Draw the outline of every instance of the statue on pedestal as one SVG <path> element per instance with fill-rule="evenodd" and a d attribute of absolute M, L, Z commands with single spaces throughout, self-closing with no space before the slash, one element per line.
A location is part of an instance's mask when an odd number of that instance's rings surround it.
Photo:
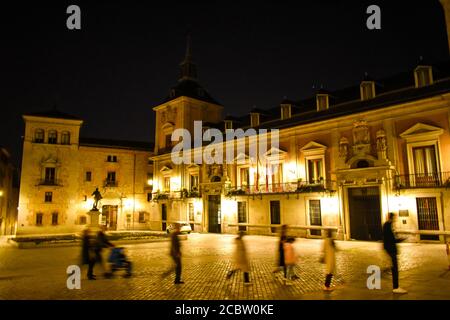
<path fill-rule="evenodd" d="M 93 197 L 94 195 L 94 202 L 93 207 L 91 211 L 98 211 L 98 203 L 102 198 L 101 194 L 98 189 L 97 187 L 96 189 L 92 194 Z"/>

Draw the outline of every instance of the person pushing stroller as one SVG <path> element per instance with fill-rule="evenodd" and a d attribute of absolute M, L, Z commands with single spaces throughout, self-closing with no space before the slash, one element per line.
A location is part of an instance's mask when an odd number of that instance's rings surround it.
<path fill-rule="evenodd" d="M 110 275 L 112 276 L 115 271 L 119 269 L 125 269 L 126 273 L 125 273 L 124 277 L 129 277 L 133 274 L 131 273 L 132 269 L 132 265 L 131 261 L 128 260 L 125 252 L 125 248 L 121 247 L 114 247 L 111 249 L 111 253 L 109 257 L 108 261 L 111 265 L 111 270 Z"/>

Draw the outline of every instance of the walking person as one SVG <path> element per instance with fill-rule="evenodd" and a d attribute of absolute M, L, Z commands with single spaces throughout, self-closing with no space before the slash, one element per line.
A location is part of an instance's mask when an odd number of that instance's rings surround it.
<path fill-rule="evenodd" d="M 329 292 L 333 290 L 331 287 L 331 283 L 334 272 L 335 274 L 336 260 L 335 256 L 336 248 L 335 243 L 331 229 L 327 229 L 325 232 L 325 236 L 323 248 L 323 261 L 325 264 L 326 274 L 325 278 L 324 291 Z"/>
<path fill-rule="evenodd" d="M 104 276 L 108 278 L 112 275 L 111 271 L 106 266 L 103 259 L 103 249 L 106 248 L 114 247 L 114 243 L 113 245 L 108 239 L 105 233 L 106 228 L 105 226 L 101 226 L 99 232 L 98 230 L 95 248 L 95 261 L 102 266 L 102 267 L 104 271 Z"/>
<path fill-rule="evenodd" d="M 273 273 L 276 273 L 280 271 L 280 269 L 283 270 L 284 274 L 284 278 L 286 278 L 286 272 L 287 272 L 285 264 L 284 249 L 284 244 L 287 238 L 287 232 L 288 226 L 285 224 L 281 226 L 280 234 L 280 238 L 278 244 L 278 264 L 276 268 L 274 269 Z"/>
<path fill-rule="evenodd" d="M 296 238 L 292 237 L 287 237 L 286 241 L 285 241 L 283 246 L 285 267 L 286 269 L 286 276 L 284 280 L 284 284 L 287 285 L 292 285 L 292 279 L 293 281 L 295 275 L 294 272 L 295 265 L 297 264 L 298 257 L 295 251 L 293 244 Z"/>
<path fill-rule="evenodd" d="M 182 284 L 185 282 L 181 280 L 181 273 L 182 269 L 181 260 L 181 246 L 179 236 L 181 233 L 181 227 L 180 223 L 174 223 L 174 229 L 171 234 L 171 244 L 170 255 L 174 262 L 176 268 L 170 268 L 167 272 L 163 273 L 162 278 L 167 276 L 175 270 L 175 279 L 174 284 Z"/>
<path fill-rule="evenodd" d="M 250 271 L 245 244 L 243 240 L 244 232 L 240 231 L 237 238 L 235 240 L 235 250 L 233 258 L 233 269 L 228 272 L 226 278 L 229 279 L 239 270 L 243 272 L 244 280 L 244 285 L 251 285 L 249 278 L 249 271 Z"/>
<path fill-rule="evenodd" d="M 95 280 L 96 278 L 93 272 L 96 261 L 96 256 L 95 252 L 96 244 L 96 238 L 91 233 L 91 229 L 87 228 L 83 230 L 82 237 L 82 265 L 88 265 L 87 278 L 90 280 Z"/>
<path fill-rule="evenodd" d="M 392 267 L 393 293 L 399 294 L 403 294 L 407 293 L 407 291 L 399 287 L 399 282 L 398 278 L 399 278 L 398 266 L 397 253 L 398 255 L 397 247 L 397 243 L 402 241 L 405 239 L 397 239 L 394 233 L 392 224 L 395 218 L 395 213 L 389 212 L 387 221 L 383 224 L 383 240 L 384 250 L 387 252 L 391 259 Z"/>

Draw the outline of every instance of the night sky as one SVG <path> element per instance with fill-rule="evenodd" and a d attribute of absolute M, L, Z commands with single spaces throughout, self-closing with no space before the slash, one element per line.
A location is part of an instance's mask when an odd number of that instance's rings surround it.
<path fill-rule="evenodd" d="M 0 22 L 1 60 L 0 79 L 0 104 L 1 108 L 0 143 L 11 151 L 16 163 L 20 157 L 23 128 L 22 114 L 48 110 L 56 106 L 58 110 L 78 116 L 85 120 L 81 135 L 87 137 L 148 141 L 154 141 L 154 117 L 152 108 L 161 102 L 178 80 L 180 63 L 184 56 L 186 31 L 191 28 L 193 58 L 198 67 L 199 81 L 211 95 L 225 106 L 224 115 L 244 115 L 253 107 L 266 108 L 277 106 L 285 96 L 296 101 L 314 94 L 313 85 L 332 90 L 358 84 L 366 71 L 375 79 L 415 68 L 420 55 L 430 62 L 448 59 L 448 49 L 443 11 L 438 1 L 309 1 L 239 2 L 188 1 L 157 4 L 153 1 L 89 2 L 74 1 L 53 3 L 37 1 L 6 6 L 2 3 Z M 66 29 L 66 8 L 72 4 L 80 5 L 82 30 L 75 31 Z M 367 30 L 366 25 L 366 9 L 371 3 L 381 6 L 381 30 Z"/>

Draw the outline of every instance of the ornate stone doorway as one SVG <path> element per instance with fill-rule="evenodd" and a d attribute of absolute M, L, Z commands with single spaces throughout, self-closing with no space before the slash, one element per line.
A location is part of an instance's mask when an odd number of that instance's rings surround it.
<path fill-rule="evenodd" d="M 380 194 L 379 187 L 365 187 L 361 188 L 348 188 L 349 213 L 350 221 L 350 239 L 376 241 L 382 239 L 381 212 L 380 203 Z"/>

